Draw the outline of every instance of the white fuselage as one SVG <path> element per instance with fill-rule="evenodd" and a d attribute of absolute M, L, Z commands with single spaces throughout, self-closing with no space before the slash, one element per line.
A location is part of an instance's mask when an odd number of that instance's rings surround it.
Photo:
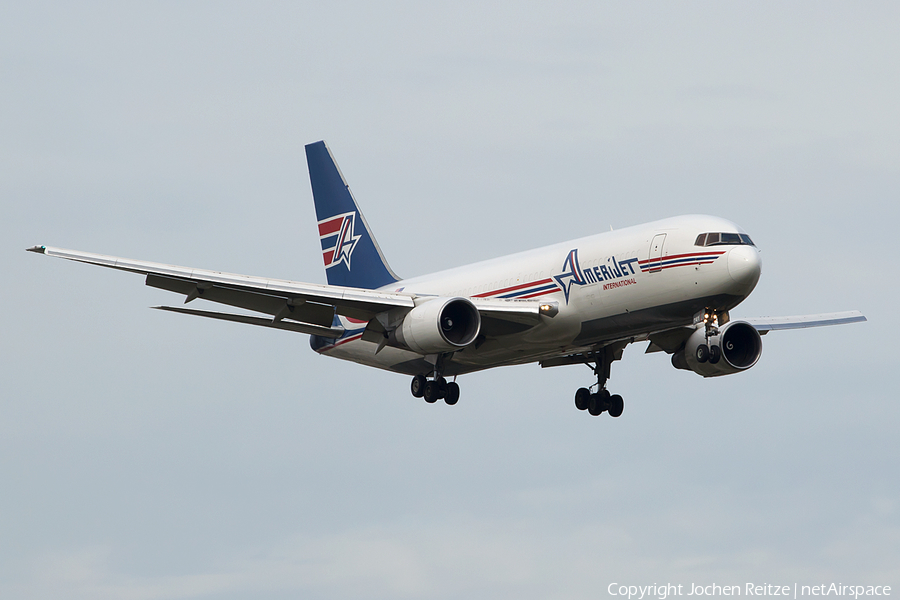
<path fill-rule="evenodd" d="M 464 373 L 501 365 L 531 362 L 550 356 L 584 351 L 595 345 L 621 339 L 642 340 L 654 332 L 692 324 L 694 314 L 707 308 L 727 311 L 741 302 L 754 289 L 760 274 L 759 252 L 753 244 L 696 246 L 697 235 L 708 232 L 744 234 L 735 224 L 721 218 L 690 214 L 586 237 L 423 276 L 403 280 L 382 289 L 426 296 L 477 298 L 538 299 L 557 303 L 559 312 L 553 317 L 542 317 L 539 325 L 519 331 L 502 331 L 456 353 L 445 371 L 448 375 Z M 366 324 L 340 317 L 346 333 L 338 340 L 313 339 L 313 347 L 318 351 L 339 358 L 394 371 L 414 374 L 423 371 L 422 356 L 396 347 L 385 347 L 376 353 L 377 345 L 360 339 Z"/>

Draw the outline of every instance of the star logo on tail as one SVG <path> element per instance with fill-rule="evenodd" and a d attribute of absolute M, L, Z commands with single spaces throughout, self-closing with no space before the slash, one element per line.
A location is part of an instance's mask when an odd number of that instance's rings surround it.
<path fill-rule="evenodd" d="M 350 261 L 352 253 L 362 236 L 354 234 L 355 220 L 355 212 L 344 217 L 336 242 L 331 266 L 344 262 L 349 270 L 351 267 Z"/>
<path fill-rule="evenodd" d="M 346 264 L 347 269 L 350 269 L 352 253 L 363 236 L 355 234 L 355 221 L 357 213 L 355 211 L 331 217 L 323 220 L 318 223 L 325 267 L 329 268 L 342 263 Z"/>

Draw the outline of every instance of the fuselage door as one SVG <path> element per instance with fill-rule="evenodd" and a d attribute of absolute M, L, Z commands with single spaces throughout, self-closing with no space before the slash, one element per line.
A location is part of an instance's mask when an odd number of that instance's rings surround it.
<path fill-rule="evenodd" d="M 663 254 L 663 250 L 666 234 L 657 234 L 652 240 L 650 245 L 648 266 L 650 267 L 649 272 L 653 273 L 661 271 L 661 261 Z"/>

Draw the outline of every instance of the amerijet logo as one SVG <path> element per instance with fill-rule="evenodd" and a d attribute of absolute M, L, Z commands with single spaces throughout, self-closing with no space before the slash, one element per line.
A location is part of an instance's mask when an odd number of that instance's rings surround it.
<path fill-rule="evenodd" d="M 356 211 L 334 216 L 318 222 L 319 232 L 325 268 L 329 268 L 344 262 L 349 271 L 351 264 L 351 255 L 362 236 L 355 234 Z"/>
<path fill-rule="evenodd" d="M 578 250 L 573 248 L 568 255 L 562 267 L 563 273 L 553 276 L 555 280 L 564 293 L 567 304 L 571 288 L 574 284 L 580 286 L 586 283 L 578 263 Z"/>
<path fill-rule="evenodd" d="M 608 282 L 603 285 L 603 291 L 610 290 L 629 285 L 636 284 L 637 280 L 631 276 L 636 274 L 635 265 L 639 262 L 637 258 L 617 260 L 615 256 L 610 256 L 603 260 L 594 261 L 593 267 L 589 264 L 586 269 L 582 269 L 579 262 L 577 249 L 573 249 L 569 253 L 562 267 L 562 274 L 552 276 L 564 293 L 567 304 L 572 287 Z"/>

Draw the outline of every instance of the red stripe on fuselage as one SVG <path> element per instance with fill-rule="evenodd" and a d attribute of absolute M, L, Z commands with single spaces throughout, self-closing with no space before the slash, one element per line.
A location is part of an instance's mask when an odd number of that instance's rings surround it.
<path fill-rule="evenodd" d="M 698 265 L 713 264 L 713 259 L 708 261 L 693 262 L 687 263 L 682 263 L 673 265 L 659 266 L 651 266 L 647 267 L 646 271 L 657 271 L 672 268 L 686 266 L 693 266 Z"/>
<path fill-rule="evenodd" d="M 513 291 L 534 286 L 537 285 L 550 283 L 553 281 L 549 278 L 546 279 L 505 288 L 479 294 L 472 296 L 477 298 L 489 296 Z"/>
<path fill-rule="evenodd" d="M 358 334 L 354 335 L 347 338 L 339 341 L 329 346 L 325 347 L 321 349 L 322 352 L 330 350 L 345 343 L 359 339 L 362 337 L 363 333 Z"/>
<path fill-rule="evenodd" d="M 713 255 L 718 256 L 725 253 L 725 251 L 710 251 L 708 252 L 702 252 L 682 254 L 648 259 L 638 262 L 639 265 L 643 265 L 648 263 L 671 260 L 675 259 L 692 257 Z"/>
<path fill-rule="evenodd" d="M 549 295 L 555 293 L 557 293 L 561 290 L 557 289 L 551 290 L 546 290 L 532 294 L 519 297 L 518 299 L 528 299 L 536 297 Z"/>

